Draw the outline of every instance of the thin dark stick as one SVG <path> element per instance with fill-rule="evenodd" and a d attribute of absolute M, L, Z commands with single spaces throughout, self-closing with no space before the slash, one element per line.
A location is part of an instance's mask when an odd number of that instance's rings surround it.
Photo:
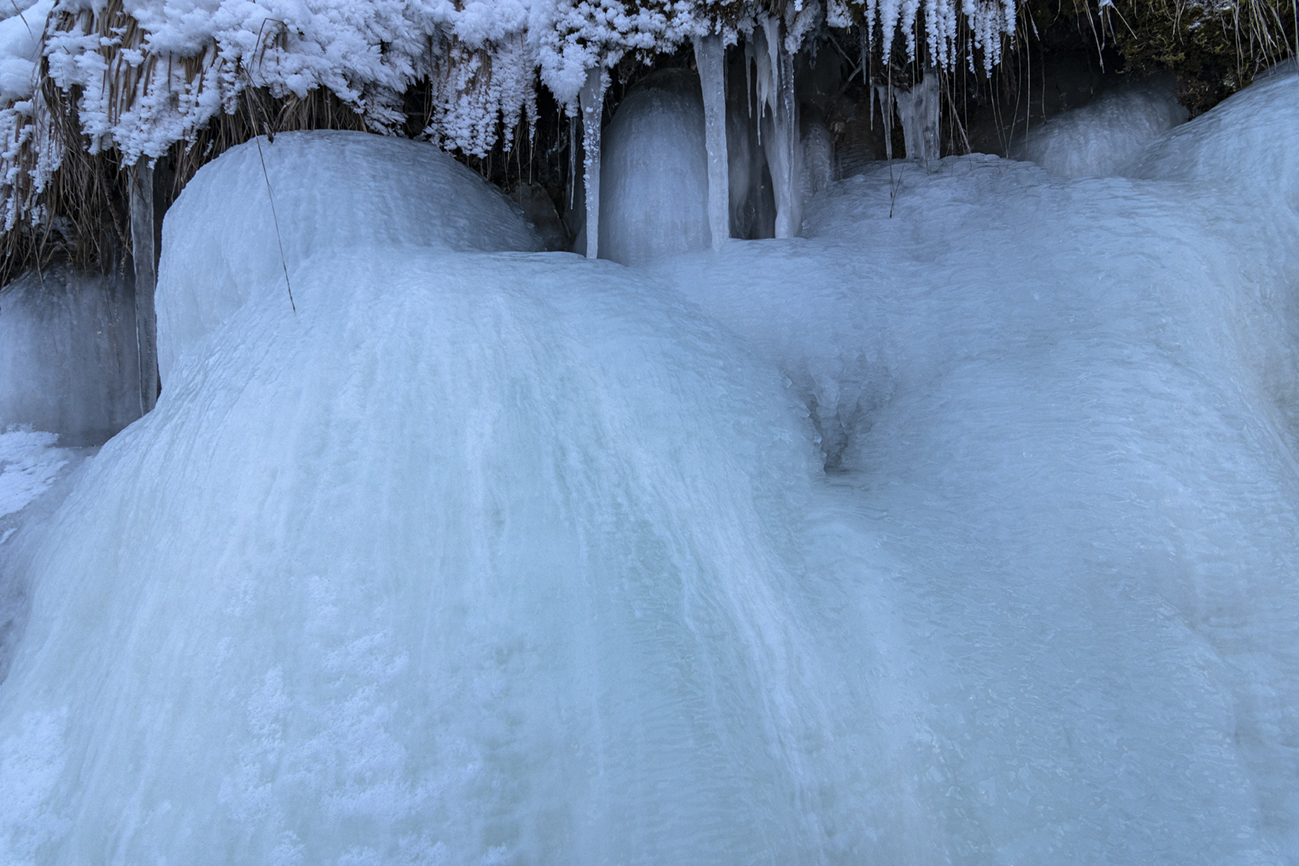
<path fill-rule="evenodd" d="M 267 188 L 279 250 L 291 307 L 296 315 L 296 307 L 292 294 L 291 285 L 284 252 L 272 190 L 261 147 L 259 137 L 254 136 Z"/>

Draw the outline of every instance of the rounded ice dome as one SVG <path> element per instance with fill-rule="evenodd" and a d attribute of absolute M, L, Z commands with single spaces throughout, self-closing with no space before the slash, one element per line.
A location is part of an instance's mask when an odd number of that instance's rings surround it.
<path fill-rule="evenodd" d="M 181 354 L 247 302 L 255 291 L 280 292 L 289 306 L 286 282 L 298 266 L 316 256 L 345 248 L 370 251 L 416 248 L 450 251 L 536 251 L 542 242 L 517 206 L 491 185 L 433 145 L 358 132 L 316 131 L 288 133 L 241 144 L 200 170 L 169 211 L 164 226 L 157 298 L 159 369 L 165 383 Z"/>
<path fill-rule="evenodd" d="M 1034 162 L 1051 172 L 1066 177 L 1101 177 L 1117 175 L 1148 143 L 1187 120 L 1188 111 L 1177 102 L 1175 81 L 1154 80 L 1120 88 L 1104 94 L 1082 107 L 1065 112 L 1032 129 L 1011 151 L 1012 158 Z"/>

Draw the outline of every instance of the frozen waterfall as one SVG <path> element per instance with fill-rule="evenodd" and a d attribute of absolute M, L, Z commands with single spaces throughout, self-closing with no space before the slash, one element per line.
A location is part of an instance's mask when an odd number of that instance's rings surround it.
<path fill-rule="evenodd" d="M 785 238 L 710 245 L 708 135 L 698 84 L 641 88 L 586 149 L 598 174 L 587 249 L 635 266 L 546 252 L 515 204 L 429 145 L 347 133 L 288 134 L 237 148 L 202 169 L 167 215 L 157 302 L 165 389 L 157 406 L 81 465 L 61 505 L 0 539 L 0 571 L 17 599 L 0 645 L 13 658 L 0 692 L 0 863 L 553 864 L 1299 864 L 1299 296 L 1299 73 L 1279 72 L 1124 158 L 1123 176 L 1073 179 L 993 156 L 950 157 L 899 176 L 882 163 L 819 191 L 796 221 L 801 142 L 776 21 L 751 63 L 767 118 L 761 129 Z M 35 492 L 57 469 L 48 437 L 0 440 L 0 464 L 25 466 Z M 681 177 L 634 162 L 651 145 Z M 635 224 L 636 204 L 659 190 L 662 204 Z M 582 109 L 603 111 L 598 80 Z"/>

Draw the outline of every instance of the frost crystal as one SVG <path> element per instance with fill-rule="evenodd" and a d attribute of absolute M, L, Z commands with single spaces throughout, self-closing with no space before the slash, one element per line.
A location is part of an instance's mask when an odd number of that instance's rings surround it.
<path fill-rule="evenodd" d="M 423 134 L 447 147 L 483 157 L 504 137 L 508 146 L 521 129 L 521 120 L 535 121 L 535 94 L 539 82 L 575 115 L 580 91 L 593 67 L 609 68 L 629 52 L 644 58 L 675 50 L 695 36 L 718 35 L 729 43 L 770 12 L 756 3 L 722 5 L 694 0 L 320 0 L 309 5 L 292 0 L 39 0 L 22 0 L 0 16 L 0 180 L 6 230 L 33 214 L 38 196 L 67 149 L 119 152 L 124 165 L 159 157 L 175 142 L 192 141 L 215 115 L 240 111 L 242 93 L 253 87 L 279 99 L 326 91 L 357 113 L 366 127 L 391 134 L 403 123 L 402 98 L 412 87 L 428 85 L 432 115 Z M 968 27 L 971 65 L 977 48 L 989 70 L 1000 58 L 1001 38 L 1014 30 L 1016 0 L 832 0 L 828 8 L 813 0 L 789 5 L 783 15 L 782 48 L 793 53 L 816 28 L 866 22 L 887 53 L 893 32 L 903 32 L 913 55 L 920 27 L 933 61 L 950 67 L 956 59 L 958 29 Z M 75 116 L 83 141 L 49 116 Z"/>

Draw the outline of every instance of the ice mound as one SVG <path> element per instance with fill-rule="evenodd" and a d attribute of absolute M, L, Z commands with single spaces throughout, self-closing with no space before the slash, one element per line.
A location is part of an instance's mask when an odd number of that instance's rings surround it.
<path fill-rule="evenodd" d="M 1295 462 L 1296 235 L 1287 202 L 1276 196 L 1236 197 L 1232 187 L 1185 170 L 1238 146 L 1239 184 L 1285 184 L 1283 129 L 1294 129 L 1292 82 L 1277 77 L 1224 104 L 1222 112 L 1249 112 L 1239 123 L 1208 119 L 1180 128 L 1150 150 L 1166 156 L 1169 180 L 1060 179 L 1030 165 L 981 156 L 947 159 L 934 175 L 877 170 L 838 184 L 810 204 L 800 243 L 731 243 L 721 255 L 684 257 L 656 269 L 783 371 L 814 414 L 833 475 L 895 566 L 888 592 L 893 646 L 917 654 L 915 686 L 923 694 L 911 730 L 934 772 L 915 797 L 948 798 L 933 814 L 971 847 L 970 862 L 1290 862 L 1299 847 L 1299 757 L 1291 746 L 1299 735 L 1299 473 Z"/>
<path fill-rule="evenodd" d="M 1067 177 L 1110 176 L 1117 174 L 1150 142 L 1187 119 L 1189 113 L 1176 101 L 1176 82 L 1158 80 L 1124 87 L 1104 94 L 1082 107 L 1065 112 L 1030 130 L 1026 137 L 1011 149 L 1012 158 L 1034 162 L 1055 174 Z"/>
<path fill-rule="evenodd" d="M 706 248 L 711 239 L 707 211 L 708 181 L 703 104 L 697 78 L 684 72 L 670 71 L 650 77 L 622 102 L 604 134 L 601 170 L 600 256 L 624 264 L 638 264 L 670 254 Z"/>
<path fill-rule="evenodd" d="M 791 496 L 807 495 L 812 450 L 777 382 L 671 294 L 571 256 L 459 256 L 409 249 L 317 257 L 292 271 L 301 292 L 296 316 L 270 286 L 254 289 L 250 300 L 175 368 L 156 410 L 106 445 L 31 555 L 32 618 L 0 701 L 1 862 L 80 863 L 107 849 L 128 862 L 748 862 L 770 855 L 791 863 L 817 844 L 808 808 L 820 779 L 799 750 L 819 699 L 794 673 L 812 658 L 786 612 L 798 562 L 790 556 Z"/>
<path fill-rule="evenodd" d="M 29 272 L 0 291 L 0 430 L 16 424 L 59 434 L 66 445 L 100 444 L 140 415 L 138 361 L 132 288 L 119 277 L 80 273 L 64 266 L 54 266 L 41 273 Z"/>
<path fill-rule="evenodd" d="M 516 205 L 448 155 L 429 144 L 352 132 L 321 131 L 280 134 L 270 143 L 264 138 L 233 148 L 192 180 L 169 212 L 165 224 L 157 303 L 160 372 L 165 383 L 181 354 L 246 302 L 255 286 L 277 294 L 289 305 L 284 273 L 315 257 L 338 249 L 411 246 L 445 250 L 538 250 L 542 243 Z"/>
<path fill-rule="evenodd" d="M 1188 181 L 1204 187 L 1224 189 L 1246 197 L 1260 197 L 1267 201 L 1279 196 L 1290 211 L 1299 214 L 1299 145 L 1293 131 L 1299 127 L 1299 67 L 1291 60 L 1258 77 L 1257 81 L 1198 119 L 1149 144 L 1125 174 L 1140 178 Z"/>

